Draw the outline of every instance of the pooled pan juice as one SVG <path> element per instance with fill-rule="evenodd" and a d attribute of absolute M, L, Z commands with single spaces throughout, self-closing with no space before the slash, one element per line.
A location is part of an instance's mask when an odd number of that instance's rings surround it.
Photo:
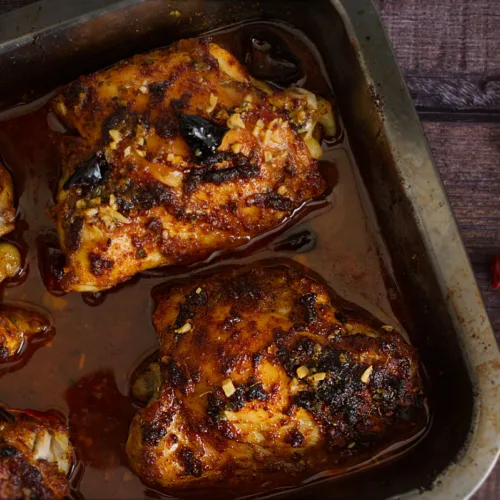
<path fill-rule="evenodd" d="M 373 212 L 338 115 L 335 137 L 306 133 L 302 140 L 283 129 L 280 136 L 304 170 L 287 168 L 276 151 L 265 150 L 266 138 L 253 144 L 242 135 L 245 125 L 259 136 L 266 124 L 293 114 L 288 102 L 268 105 L 273 93 L 295 85 L 333 103 L 332 92 L 321 60 L 313 44 L 300 32 L 280 24 L 258 22 L 210 32 L 210 40 L 236 57 L 256 81 L 240 100 L 256 107 L 255 116 L 238 111 L 239 75 L 230 72 L 229 82 L 213 81 L 221 93 L 206 98 L 217 128 L 198 114 L 187 93 L 166 81 L 138 85 L 137 98 L 170 99 L 168 120 L 153 114 L 147 122 L 117 114 L 107 121 L 105 152 L 95 148 L 101 139 L 95 123 L 104 108 L 96 108 L 87 118 L 68 116 L 65 93 L 18 106 L 0 115 L 0 159 L 12 175 L 17 213 L 14 230 L 2 238 L 18 248 L 23 258 L 22 271 L 2 283 L 2 308 L 25 308 L 47 320 L 43 332 L 22 342 L 21 353 L 0 364 L 0 400 L 6 408 L 56 412 L 68 424 L 75 457 L 70 490 L 73 498 L 144 498 L 195 497 L 201 493 L 228 499 L 345 473 L 399 454 L 423 437 L 429 420 L 415 353 L 403 328 L 410 325 Z M 201 192 L 205 198 L 195 206 L 171 202 L 177 186 L 171 175 L 161 193 L 151 188 L 140 167 L 147 161 L 154 165 L 154 147 L 171 138 L 175 142 L 170 164 L 192 153 L 196 164 L 182 187 L 185 198 Z M 245 187 L 246 207 L 233 203 L 233 217 L 204 219 L 214 201 L 225 204 L 235 182 Z M 109 192 L 110 179 L 121 185 L 110 170 L 118 151 L 140 168 L 122 172 L 131 181 L 117 194 Z M 284 186 L 283 192 L 266 191 L 266 166 L 270 162 Z M 207 46 L 187 42 L 176 46 L 179 53 L 203 57 Z M 181 242 L 183 232 L 200 229 L 198 238 Z M 324 151 L 316 166 L 314 142 L 320 140 Z M 204 353 L 203 343 L 212 346 L 219 332 L 224 341 Z M 86 81 L 94 96 L 106 86 Z M 124 100 L 131 88 L 125 86 L 115 101 Z M 263 148 L 262 159 L 250 156 L 257 148 Z M 147 219 L 133 219 L 135 211 L 148 214 Z M 157 459 L 172 452 L 172 459 L 166 464 Z M 195 85 L 189 74 L 179 85 Z M 195 67 L 209 76 L 213 67 Z M 111 67 L 103 77 L 114 83 Z M 218 147 L 229 150 L 231 156 L 219 154 Z M 55 219 L 63 236 L 61 249 Z M 130 233 L 144 229 L 139 240 Z M 154 69 L 154 51 L 148 66 Z M 183 230 L 175 233 L 180 220 Z"/>

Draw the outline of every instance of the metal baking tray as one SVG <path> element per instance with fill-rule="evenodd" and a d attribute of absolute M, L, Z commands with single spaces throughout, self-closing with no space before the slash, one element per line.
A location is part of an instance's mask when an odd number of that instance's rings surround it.
<path fill-rule="evenodd" d="M 21 101 L 26 102 L 84 73 L 99 69 L 131 54 L 167 44 L 176 39 L 234 23 L 260 19 L 285 21 L 303 31 L 316 45 L 325 63 L 335 91 L 343 121 L 393 263 L 416 327 L 421 333 L 416 342 L 431 385 L 433 421 L 428 434 L 418 445 L 396 460 L 325 482 L 309 484 L 306 488 L 285 495 L 295 498 L 326 498 L 336 499 L 353 498 L 425 498 L 442 499 L 467 498 L 477 489 L 495 463 L 500 446 L 500 355 L 472 271 L 445 193 L 414 108 L 372 0 L 273 0 L 257 2 L 228 0 L 123 0 L 89 0 L 82 2 L 63 0 L 46 0 L 0 17 L 0 110 Z M 169 14 L 176 10 L 183 12 L 181 18 Z"/>

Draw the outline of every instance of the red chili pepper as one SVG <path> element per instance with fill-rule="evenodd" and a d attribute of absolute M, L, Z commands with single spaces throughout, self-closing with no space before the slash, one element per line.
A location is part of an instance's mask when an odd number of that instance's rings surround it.
<path fill-rule="evenodd" d="M 493 257 L 491 265 L 492 273 L 492 288 L 495 289 L 500 289 L 500 254 L 497 254 Z"/>

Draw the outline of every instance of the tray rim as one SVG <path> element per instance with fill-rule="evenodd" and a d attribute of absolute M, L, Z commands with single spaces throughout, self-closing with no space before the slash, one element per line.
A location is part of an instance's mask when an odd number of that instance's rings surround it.
<path fill-rule="evenodd" d="M 411 491 L 396 497 L 406 499 L 415 498 L 444 500 L 470 498 L 479 488 L 493 468 L 500 454 L 500 352 L 448 199 L 411 98 L 373 0 L 328 0 L 341 18 L 365 77 L 375 91 L 371 99 L 377 99 L 383 118 L 383 127 L 400 180 L 404 183 L 405 190 L 443 295 L 447 300 L 447 310 L 454 325 L 475 391 L 475 405 L 471 432 L 460 456 L 437 477 L 431 489 L 425 492 Z M 0 16 L 0 55 L 33 42 L 37 36 L 68 25 L 80 24 L 109 12 L 123 9 L 149 0 L 87 0 L 83 2 L 69 2 L 65 0 L 42 0 Z M 403 120 L 405 127 L 398 126 Z"/>
<path fill-rule="evenodd" d="M 422 493 L 411 492 L 397 498 L 449 499 L 470 498 L 479 488 L 493 468 L 500 454 L 500 384 L 497 379 L 500 374 L 500 357 L 497 343 L 446 193 L 414 106 L 379 16 L 372 0 L 330 0 L 340 14 L 352 43 L 359 48 L 356 53 L 366 78 L 370 82 L 384 118 L 383 128 L 394 158 L 397 171 L 403 183 L 435 274 L 441 286 L 441 292 L 447 299 L 447 309 L 454 325 L 475 391 L 475 404 L 472 429 L 461 456 L 437 477 L 431 490 Z"/>

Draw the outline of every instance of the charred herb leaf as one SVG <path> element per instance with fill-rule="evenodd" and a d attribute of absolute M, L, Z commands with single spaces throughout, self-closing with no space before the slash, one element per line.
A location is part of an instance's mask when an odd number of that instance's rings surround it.
<path fill-rule="evenodd" d="M 250 69 L 251 74 L 256 78 L 269 81 L 278 86 L 284 88 L 289 86 L 293 83 L 297 83 L 303 76 L 303 72 L 299 60 L 288 49 L 284 41 L 278 37 L 271 34 L 255 34 L 248 39 L 246 48 L 245 63 Z"/>
<path fill-rule="evenodd" d="M 221 143 L 224 136 L 228 131 L 228 128 L 217 124 L 199 116 L 190 114 L 183 114 L 180 118 L 180 133 L 192 151 L 196 160 L 201 162 L 214 154 Z"/>
<path fill-rule="evenodd" d="M 317 236 L 313 231 L 307 229 L 293 234 L 277 242 L 274 247 L 274 250 L 278 251 L 282 251 L 304 253 L 309 251 L 315 248 L 316 244 Z"/>
<path fill-rule="evenodd" d="M 74 186 L 84 185 L 89 186 L 94 186 L 105 181 L 110 172 L 110 168 L 102 151 L 98 151 L 87 160 L 78 166 L 75 171 L 65 183 L 62 189 L 66 190 Z"/>

